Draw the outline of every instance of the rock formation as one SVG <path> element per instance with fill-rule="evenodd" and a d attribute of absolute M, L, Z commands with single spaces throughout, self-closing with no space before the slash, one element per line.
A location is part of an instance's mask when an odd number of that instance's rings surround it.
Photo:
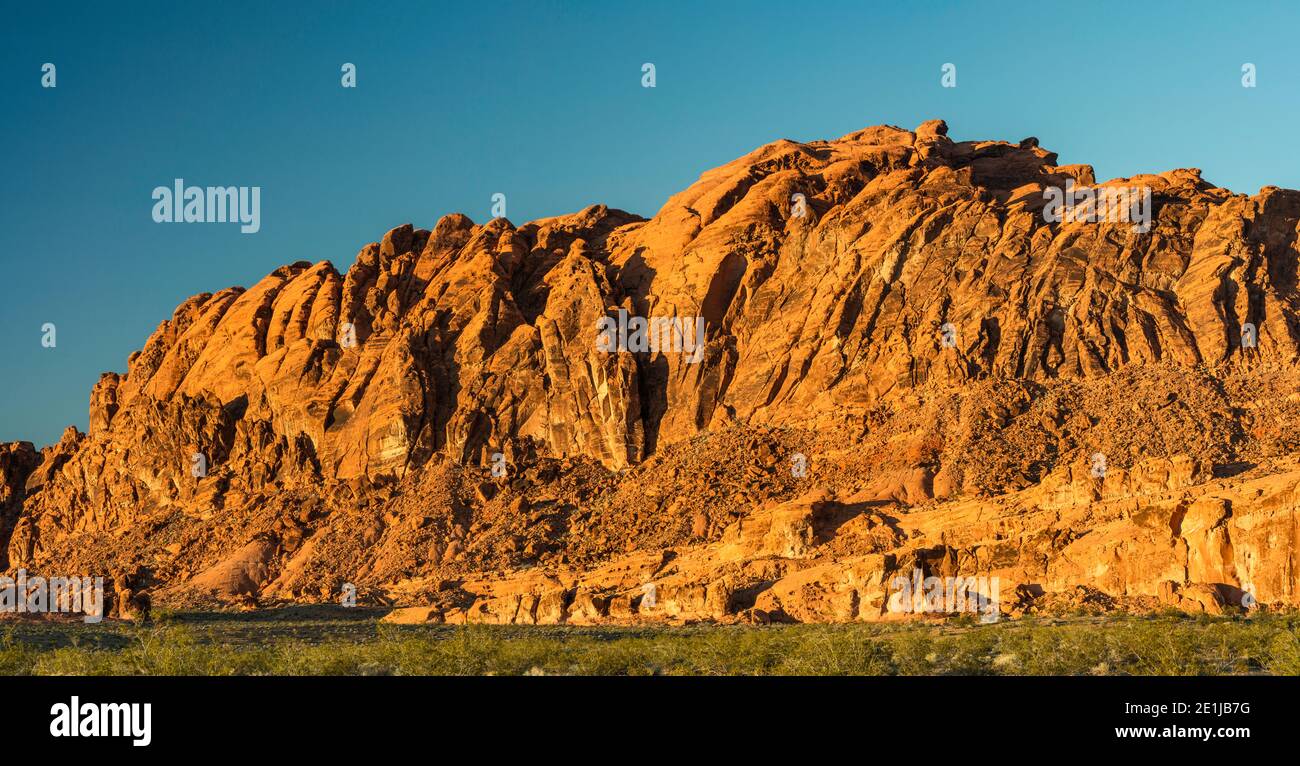
<path fill-rule="evenodd" d="M 952 142 L 941 120 L 910 130 L 876 126 L 827 142 L 777 141 L 705 174 L 648 220 L 602 206 L 521 225 L 446 215 L 430 231 L 402 225 L 363 249 L 344 275 L 326 261 L 282 266 L 254 286 L 191 297 L 129 359 L 126 374 L 106 373 L 91 392 L 89 427 L 37 453 L 29 443 L 0 445 L 0 546 L 7 568 L 66 575 L 118 573 L 161 604 L 335 601 L 348 583 L 362 602 L 405 606 L 393 619 L 576 622 L 658 619 L 849 620 L 890 618 L 888 587 L 896 575 L 1000 577 L 1003 612 L 1059 598 L 1195 609 L 1300 604 L 1297 570 L 1300 415 L 1300 297 L 1296 283 L 1300 192 L 1267 187 L 1252 197 L 1213 187 L 1193 168 L 1096 184 L 1091 167 L 1061 164 L 1035 140 Z M 1067 186 L 1150 189 L 1154 211 L 1149 232 L 1125 222 L 1046 221 L 1046 191 Z M 689 354 L 664 336 L 654 352 L 607 352 L 596 329 L 605 316 L 703 321 L 703 347 Z"/>

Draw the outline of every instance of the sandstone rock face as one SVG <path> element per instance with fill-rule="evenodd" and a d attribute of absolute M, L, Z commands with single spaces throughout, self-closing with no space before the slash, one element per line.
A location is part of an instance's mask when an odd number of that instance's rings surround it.
<path fill-rule="evenodd" d="M 365 601 L 409 605 L 400 621 L 589 622 L 647 619 L 891 620 L 889 587 L 897 577 L 999 576 L 1006 610 L 1087 588 L 1089 602 L 1166 605 L 1208 611 L 1243 603 L 1297 605 L 1297 469 L 1290 456 L 1300 439 L 1300 299 L 1296 286 L 1300 192 L 1268 187 L 1250 197 L 1214 187 L 1190 169 L 1096 184 L 1090 166 L 1063 166 L 1035 140 L 954 142 L 936 120 L 911 131 L 875 126 L 832 141 L 772 143 L 704 175 L 648 220 L 602 206 L 521 225 L 446 215 L 430 231 L 402 225 L 362 250 L 344 275 L 326 261 L 283 266 L 255 285 L 190 298 L 130 357 L 126 374 L 106 373 L 91 392 L 89 428 L 37 453 L 29 444 L 0 445 L 0 543 L 5 567 L 69 575 L 120 572 L 162 601 L 335 600 L 346 583 Z M 1046 192 L 1067 186 L 1150 189 L 1153 225 L 1045 219 Z M 598 327 L 635 325 L 627 318 L 656 320 L 654 351 L 608 351 Z"/>
<path fill-rule="evenodd" d="M 40 457 L 30 443 L 17 443 L 15 444 L 0 444 L 0 540 L 8 540 L 21 513 L 26 493 L 26 484 L 28 478 L 40 463 Z M 7 550 L 0 550 L 0 566 L 7 566 Z"/>

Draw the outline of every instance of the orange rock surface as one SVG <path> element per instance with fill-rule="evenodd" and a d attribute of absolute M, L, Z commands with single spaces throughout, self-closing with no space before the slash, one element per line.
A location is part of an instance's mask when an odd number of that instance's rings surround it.
<path fill-rule="evenodd" d="M 1215 611 L 1239 606 L 1300 605 L 1297 558 L 1300 418 L 1300 295 L 1296 290 L 1300 192 L 1269 187 L 1250 197 L 1214 187 L 1190 169 L 1104 183 L 1151 189 L 1155 217 L 1147 233 L 1126 223 L 1045 221 L 1044 189 L 1095 183 L 1089 166 L 1063 166 L 1035 140 L 952 142 L 941 120 L 910 130 L 879 126 L 818 143 L 778 141 L 704 174 L 648 220 L 602 206 L 521 225 L 446 215 L 430 231 L 401 225 L 362 250 L 344 275 L 326 261 L 283 266 L 253 286 L 191 297 L 130 357 L 126 374 L 106 373 L 91 392 L 89 428 L 37 453 L 28 443 L 0 445 L 0 545 L 9 571 L 112 575 L 166 603 L 337 601 L 345 583 L 356 586 L 359 603 L 396 604 L 393 620 L 541 623 L 651 620 L 890 620 L 889 589 L 894 576 L 998 576 L 1006 613 L 1058 598 Z M 634 317 L 703 318 L 702 352 L 607 353 L 598 346 L 598 321 L 621 313 Z"/>

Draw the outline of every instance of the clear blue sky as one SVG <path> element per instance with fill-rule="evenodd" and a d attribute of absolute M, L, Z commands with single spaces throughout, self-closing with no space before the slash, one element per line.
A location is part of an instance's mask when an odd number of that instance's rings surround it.
<path fill-rule="evenodd" d="M 1292 129 L 1300 120 L 1300 13 L 1293 5 L 1204 2 L 1113 3 L 783 2 L 631 2 L 331 3 L 258 2 L 6 3 L 0 46 L 0 440 L 50 442 L 70 423 L 86 428 L 88 392 L 102 370 L 125 371 L 126 358 L 189 295 L 254 282 L 282 263 L 327 259 L 346 270 L 360 247 L 405 221 L 428 228 L 450 211 L 487 221 L 493 192 L 505 192 L 515 224 L 601 202 L 648 216 L 702 172 L 774 139 L 826 139 L 881 122 L 908 127 L 940 116 L 956 140 L 1036 136 L 1065 163 L 1092 163 L 1100 179 L 1195 165 L 1214 183 L 1251 194 L 1264 184 L 1300 188 L 1300 162 Z M 178 177 L 200 185 L 261 185 L 262 231 L 242 236 L 235 225 L 155 225 L 150 191 Z M 339 87 L 343 62 L 358 65 L 358 88 Z M 1242 63 L 1258 65 L 1258 88 L 1240 87 Z M 957 64 L 958 88 L 940 88 L 940 67 Z M 657 64 L 657 88 L 640 87 L 642 62 Z M 58 325 L 57 349 L 40 347 L 44 322 Z M 39 87 L 44 62 L 57 64 L 57 88 Z"/>

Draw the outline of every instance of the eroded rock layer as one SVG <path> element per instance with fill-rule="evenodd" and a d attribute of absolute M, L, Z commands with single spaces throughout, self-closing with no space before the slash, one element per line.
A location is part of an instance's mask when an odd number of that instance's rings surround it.
<path fill-rule="evenodd" d="M 522 225 L 447 215 L 429 231 L 402 225 L 363 249 L 345 275 L 326 261 L 283 266 L 253 286 L 197 296 L 180 305 L 118 374 L 106 373 L 91 393 L 89 428 L 37 453 L 29 444 L 0 445 L 0 564 L 50 574 L 110 574 L 167 602 L 336 600 L 347 583 L 363 601 L 418 607 L 394 619 L 570 622 L 657 618 L 844 620 L 889 618 L 889 581 L 919 569 L 925 576 L 999 576 L 1004 612 L 1064 594 L 1102 604 L 1156 603 L 1211 611 L 1243 602 L 1297 606 L 1297 528 L 1300 320 L 1296 277 L 1300 192 L 1269 187 L 1250 197 L 1211 186 L 1195 169 L 1096 183 L 1089 166 L 1063 166 L 1035 140 L 952 142 L 938 120 L 912 131 L 880 126 L 821 143 L 775 142 L 705 174 L 648 220 L 602 206 Z M 1066 186 L 1151 189 L 1153 220 L 1148 232 L 1127 222 L 1046 221 L 1045 190 Z M 696 352 L 607 353 L 598 342 L 598 321 L 621 316 L 703 321 L 703 347 Z"/>

